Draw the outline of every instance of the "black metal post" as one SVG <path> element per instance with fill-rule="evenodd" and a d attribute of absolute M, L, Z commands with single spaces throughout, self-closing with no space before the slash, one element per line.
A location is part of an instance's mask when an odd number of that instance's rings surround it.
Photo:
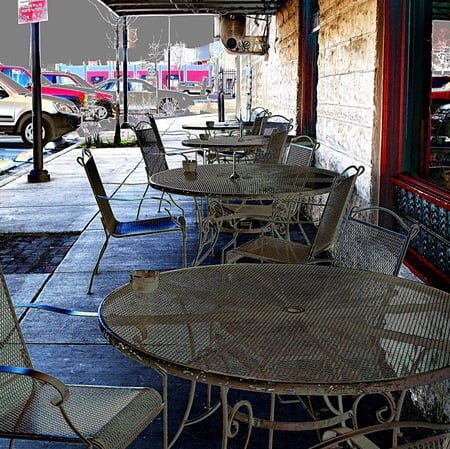
<path fill-rule="evenodd" d="M 127 18 L 125 15 L 123 18 L 123 27 L 122 34 L 123 40 L 122 44 L 123 50 L 123 59 L 122 63 L 123 69 L 122 68 L 123 74 L 123 120 L 126 124 L 128 121 L 128 33 Z"/>
<path fill-rule="evenodd" d="M 50 181 L 50 176 L 47 171 L 43 169 L 43 151 L 42 128 L 42 112 L 41 89 L 41 72 L 40 49 L 40 24 L 37 22 L 31 24 L 31 36 L 32 88 L 32 101 L 33 149 L 33 167 L 28 176 L 28 182 L 46 182 Z"/>
<path fill-rule="evenodd" d="M 169 15 L 168 20 L 168 64 L 167 85 L 167 89 L 170 90 L 171 88 L 171 31 L 170 27 L 171 23 L 171 19 Z"/>
<path fill-rule="evenodd" d="M 116 56 L 116 98 L 115 110 L 116 116 L 115 125 L 114 144 L 118 146 L 120 144 L 121 138 L 120 115 L 120 57 L 119 50 L 120 46 L 119 41 L 119 19 L 117 19 L 116 26 L 115 40 L 116 40 L 115 44 Z"/>
<path fill-rule="evenodd" d="M 224 78 L 223 73 L 223 68 L 221 68 L 220 71 L 220 88 L 218 96 L 218 121 L 221 122 L 225 121 L 225 116 L 224 99 L 225 97 L 223 87 Z"/>

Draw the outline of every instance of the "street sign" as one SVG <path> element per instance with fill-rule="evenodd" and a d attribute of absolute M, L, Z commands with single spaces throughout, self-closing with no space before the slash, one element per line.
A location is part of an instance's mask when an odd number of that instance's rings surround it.
<path fill-rule="evenodd" d="M 31 23 L 35 23 L 44 21 L 48 21 L 48 9 L 47 0 L 18 0 L 18 24 Z"/>

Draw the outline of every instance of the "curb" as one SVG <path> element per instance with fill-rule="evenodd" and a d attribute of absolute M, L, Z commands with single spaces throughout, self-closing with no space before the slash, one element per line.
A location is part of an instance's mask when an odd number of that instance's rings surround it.
<path fill-rule="evenodd" d="M 0 188 L 12 182 L 30 172 L 29 166 L 20 170 L 15 173 L 8 176 L 4 179 L 0 181 Z M 52 155 L 47 157 L 45 161 L 47 163 L 68 152 L 76 148 L 84 142 L 80 141 L 61 150 Z M 16 166 L 16 164 L 14 164 L 8 168 L 4 169 L 0 160 L 0 172 L 7 170 Z M 11 161 L 9 160 L 2 160 L 5 161 Z"/>

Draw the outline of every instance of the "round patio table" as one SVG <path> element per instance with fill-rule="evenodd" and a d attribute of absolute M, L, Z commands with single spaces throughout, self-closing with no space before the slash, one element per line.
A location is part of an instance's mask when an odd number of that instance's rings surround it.
<path fill-rule="evenodd" d="M 184 173 L 182 168 L 172 169 L 156 173 L 151 177 L 149 183 L 154 188 L 171 194 L 191 196 L 195 198 L 246 200 L 272 200 L 276 198 L 284 198 L 298 200 L 303 196 L 320 195 L 330 191 L 337 173 L 320 168 L 279 164 L 238 164 L 237 168 L 234 164 L 207 164 L 197 166 L 196 173 Z M 214 213 L 210 214 L 211 211 L 195 201 L 199 233 L 197 251 L 193 264 L 199 266 L 212 252 L 218 236 L 221 231 L 220 225 L 214 220 Z"/>
<path fill-rule="evenodd" d="M 181 145 L 197 148 L 207 148 L 217 150 L 230 150 L 241 151 L 250 148 L 255 148 L 266 147 L 269 142 L 269 136 L 261 136 L 245 135 L 241 137 L 236 135 L 231 136 L 212 136 L 207 139 L 194 138 L 182 140 Z"/>
<path fill-rule="evenodd" d="M 227 396 L 229 388 L 269 394 L 327 396 L 355 395 L 354 409 L 342 410 L 334 424 L 341 422 L 356 413 L 360 397 L 372 393 L 383 394 L 443 380 L 450 377 L 450 294 L 417 282 L 367 271 L 311 265 L 264 264 L 227 265 L 198 267 L 161 273 L 158 287 L 150 293 L 139 293 L 127 284 L 108 295 L 99 307 L 100 325 L 108 341 L 125 354 L 155 369 L 160 373 L 220 387 L 221 407 L 228 407 Z M 394 412 L 403 404 L 392 399 Z M 224 426 L 228 426 L 227 413 L 223 413 Z M 305 430 L 301 422 L 294 430 Z M 246 411 L 251 412 L 251 404 L 246 404 Z"/>
<path fill-rule="evenodd" d="M 239 130 L 241 126 L 240 121 L 218 121 L 217 123 L 215 120 L 213 126 L 207 126 L 206 121 L 203 123 L 187 123 L 182 125 L 182 129 L 197 131 L 228 131 Z M 250 122 L 243 122 L 243 128 L 247 128 L 253 124 Z"/>
<path fill-rule="evenodd" d="M 185 174 L 182 168 L 176 168 L 153 174 L 149 182 L 151 187 L 168 193 L 198 197 L 207 197 L 237 199 L 271 199 L 275 197 L 289 196 L 294 193 L 303 193 L 307 195 L 321 194 L 329 191 L 335 178 L 338 174 L 330 170 L 312 167 L 277 164 L 239 164 L 238 169 L 239 178 L 230 177 L 233 171 L 232 164 L 212 164 L 208 165 L 198 165 L 196 173 Z"/>
<path fill-rule="evenodd" d="M 219 161 L 219 152 L 226 152 L 227 157 L 232 156 L 234 165 L 236 162 L 236 155 L 240 153 L 245 157 L 249 152 L 253 152 L 258 149 L 263 149 L 267 147 L 271 137 L 256 135 L 258 136 L 248 135 L 241 136 L 235 135 L 222 135 L 218 136 L 209 136 L 208 139 L 195 138 L 182 140 L 181 145 L 194 148 L 201 148 L 205 150 L 204 159 L 210 162 Z"/>

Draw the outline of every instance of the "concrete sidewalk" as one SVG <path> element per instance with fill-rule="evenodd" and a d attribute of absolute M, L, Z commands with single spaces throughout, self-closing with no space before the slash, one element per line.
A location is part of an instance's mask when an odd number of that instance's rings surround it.
<path fill-rule="evenodd" d="M 129 272 L 134 269 L 147 268 L 166 270 L 181 268 L 181 237 L 174 234 L 125 239 L 112 239 L 102 262 L 100 274 L 95 279 L 92 296 L 86 293 L 91 272 L 104 239 L 103 229 L 98 216 L 96 204 L 83 169 L 77 162 L 82 149 L 70 146 L 47 160 L 45 166 L 52 179 L 49 183 L 32 184 L 27 182 L 28 169 L 18 173 L 0 183 L 0 234 L 19 233 L 41 236 L 54 233 L 71 235 L 70 249 L 54 270 L 46 273 L 9 273 L 6 277 L 14 303 L 36 302 L 73 309 L 95 311 L 106 294 L 129 281 Z M 96 319 L 70 317 L 33 310 L 19 311 L 21 323 L 36 369 L 47 372 L 68 383 L 151 386 L 161 390 L 161 379 L 153 370 L 130 359 L 108 344 L 101 333 Z M 107 193 L 125 197 L 138 197 L 143 193 L 147 179 L 139 147 L 93 149 L 92 151 L 107 189 Z M 205 423 L 191 426 L 184 433 L 175 447 L 190 449 L 220 447 L 221 431 L 220 420 L 216 414 Z M 181 418 L 189 383 L 182 380 L 170 378 L 170 391 L 176 391 L 169 401 L 171 425 Z M 275 448 L 305 448 L 316 442 L 315 432 L 302 434 L 278 432 L 276 436 Z M 148 448 L 162 448 L 162 414 L 131 447 L 135 449 Z M 188 197 L 178 197 L 177 201 L 185 209 L 188 222 L 188 260 L 192 260 L 196 244 L 196 227 L 193 200 Z M 132 202 L 121 202 L 113 207 L 119 219 L 135 219 L 136 204 Z M 180 123 L 192 121 L 194 117 L 158 120 L 162 130 L 177 131 L 181 129 Z M 267 432 L 254 430 L 249 449 L 266 447 Z M 62 448 L 66 445 L 34 442 L 16 442 L 16 448 Z M 175 146 L 182 136 L 175 133 L 165 135 L 164 140 L 167 146 Z M 143 211 L 143 217 L 156 213 L 156 200 Z M 182 156 L 169 158 L 170 167 L 181 166 Z M 241 447 L 242 440 L 231 442 L 230 448 Z M 0 449 L 7 448 L 7 440 L 0 440 Z M 208 121 L 208 116 L 197 116 L 197 120 Z"/>
<path fill-rule="evenodd" d="M 112 239 L 102 261 L 100 273 L 95 279 L 92 296 L 86 293 L 91 272 L 104 239 L 104 233 L 97 211 L 97 207 L 83 168 L 76 162 L 82 149 L 71 146 L 46 160 L 44 167 L 52 179 L 47 183 L 32 184 L 27 182 L 28 169 L 2 180 L 0 187 L 0 234 L 21 234 L 44 240 L 53 234 L 68 236 L 70 249 L 62 260 L 49 272 L 38 273 L 32 272 L 22 273 L 15 269 L 5 275 L 14 303 L 37 302 L 76 310 L 96 311 L 103 298 L 114 289 L 129 281 L 129 271 L 140 268 L 151 268 L 163 271 L 182 267 L 181 248 L 181 236 L 170 234 L 124 239 Z M 151 386 L 161 391 L 161 378 L 153 370 L 130 359 L 107 343 L 100 330 L 96 319 L 71 317 L 34 310 L 17 309 L 21 324 L 36 369 L 47 372 L 67 383 Z M 125 197 L 138 197 L 143 193 L 147 179 L 139 147 L 92 149 L 93 153 L 108 194 Z M 174 447 L 190 449 L 221 447 L 221 421 L 217 414 L 204 423 L 188 427 Z M 169 397 L 170 425 L 172 434 L 183 413 L 189 386 L 187 381 L 170 378 L 169 391 L 176 392 Z M 211 115 L 159 120 L 160 130 L 175 131 L 162 137 L 167 146 L 179 146 L 181 123 L 195 120 L 209 120 Z M 162 448 L 162 415 L 132 444 L 131 449 Z M 188 223 L 188 261 L 193 259 L 197 235 L 193 200 L 188 197 L 178 197 L 177 201 L 185 210 Z M 114 210 L 120 220 L 135 219 L 136 202 L 114 202 Z M 56 443 L 17 441 L 16 448 L 47 448 L 62 449 L 68 446 Z M 256 434 L 249 448 L 265 447 L 267 434 Z M 156 214 L 157 202 L 153 201 L 143 211 L 143 217 Z M 292 433 L 281 438 L 276 447 L 290 447 L 288 440 L 295 437 Z M 170 167 L 181 166 L 182 156 L 169 157 Z M 232 441 L 229 447 L 242 447 L 242 440 Z M 0 449 L 7 449 L 7 440 L 0 439 Z M 36 243 L 34 253 L 39 250 Z M 199 405 L 201 414 L 203 401 Z"/>

